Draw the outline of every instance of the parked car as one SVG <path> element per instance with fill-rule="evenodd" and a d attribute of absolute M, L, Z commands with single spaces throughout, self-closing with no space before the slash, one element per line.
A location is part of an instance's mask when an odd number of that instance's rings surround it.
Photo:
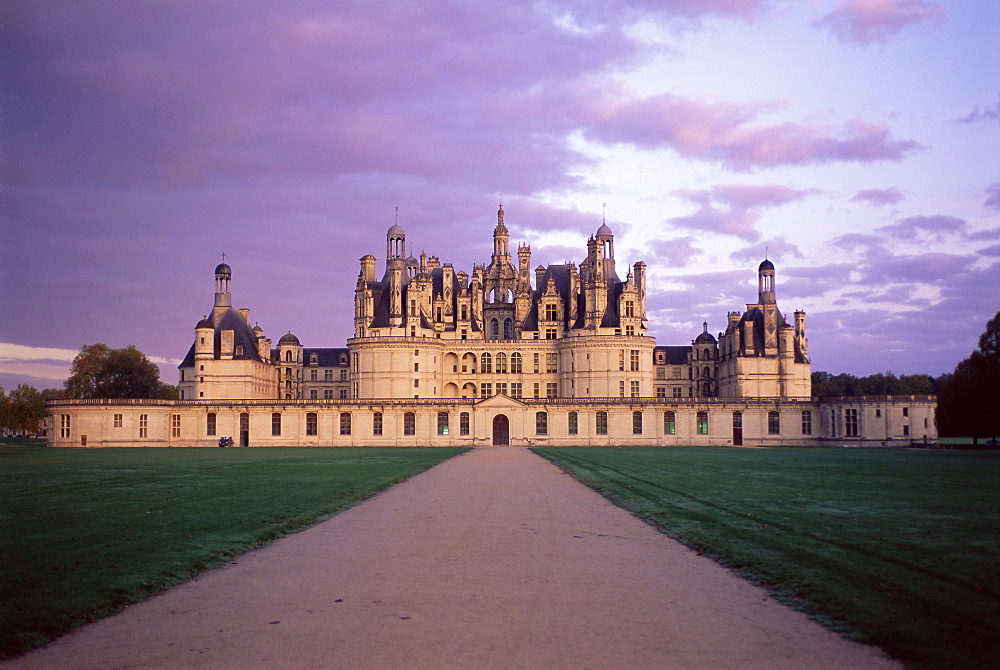
<path fill-rule="evenodd" d="M 230 436 L 226 437 L 221 437 L 219 440 L 219 447 L 229 447 L 233 446 L 233 438 Z"/>

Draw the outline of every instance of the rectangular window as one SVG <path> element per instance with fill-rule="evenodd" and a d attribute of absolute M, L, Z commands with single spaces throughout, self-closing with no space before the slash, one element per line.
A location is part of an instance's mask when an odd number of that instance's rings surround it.
<path fill-rule="evenodd" d="M 419 372 L 419 362 L 415 362 L 414 365 L 414 372 Z"/>
<path fill-rule="evenodd" d="M 557 353 L 546 353 L 546 373 L 554 373 L 558 372 L 557 359 Z"/>
<path fill-rule="evenodd" d="M 123 414 L 114 414 L 113 422 L 114 428 L 119 428 L 123 427 Z"/>
<path fill-rule="evenodd" d="M 419 379 L 414 379 L 414 383 L 413 384 L 414 388 L 418 388 L 419 386 Z"/>
<path fill-rule="evenodd" d="M 666 379 L 665 368 L 661 367 L 657 367 L 656 370 L 656 379 L 661 380 Z"/>
<path fill-rule="evenodd" d="M 348 371 L 346 368 L 340 370 L 339 380 L 343 382 L 348 381 Z"/>
<path fill-rule="evenodd" d="M 624 380 L 620 380 L 619 385 L 619 396 L 623 398 L 624 398 L 626 394 L 625 389 L 625 382 Z"/>
<path fill-rule="evenodd" d="M 496 384 L 497 395 L 502 394 L 507 395 L 507 383 L 503 382 L 500 382 Z"/>
<path fill-rule="evenodd" d="M 625 350 L 619 350 L 619 371 L 625 371 Z"/>
<path fill-rule="evenodd" d="M 545 306 L 545 320 L 550 321 L 554 321 L 558 320 L 558 306 L 553 303 L 547 303 Z"/>
<path fill-rule="evenodd" d="M 656 390 L 656 397 L 659 398 L 666 398 L 666 388 L 664 387 L 657 387 Z"/>
<path fill-rule="evenodd" d="M 635 334 L 635 330 L 633 325 L 627 325 L 625 329 L 625 335 L 628 336 L 634 336 Z"/>
<path fill-rule="evenodd" d="M 314 400 L 318 399 L 318 390 L 316 389 L 311 389 L 310 392 L 310 400 Z"/>
<path fill-rule="evenodd" d="M 318 379 L 318 371 L 319 370 L 313 369 L 311 370 L 310 371 L 310 381 L 317 381 Z"/>
<path fill-rule="evenodd" d="M 539 382 L 535 382 L 534 384 L 533 382 L 533 397 L 537 400 L 540 396 L 540 384 Z"/>
<path fill-rule="evenodd" d="M 679 387 L 673 387 L 672 392 L 673 397 L 676 398 L 681 398 L 682 396 L 682 389 Z"/>
<path fill-rule="evenodd" d="M 481 373 L 488 374 L 492 374 L 492 355 L 487 352 L 482 354 L 480 364 L 480 369 Z"/>
<path fill-rule="evenodd" d="M 640 391 L 640 381 L 630 381 L 630 397 L 639 397 Z"/>
<path fill-rule="evenodd" d="M 470 434 L 470 412 L 460 412 L 460 435 L 466 436 Z"/>
<path fill-rule="evenodd" d="M 601 435 L 607 435 L 608 431 L 608 416 L 606 411 L 598 411 L 596 414 L 596 434 Z"/>
<path fill-rule="evenodd" d="M 676 434 L 676 419 L 674 411 L 666 411 L 663 415 L 663 428 L 664 434 L 671 435 Z"/>
<path fill-rule="evenodd" d="M 139 414 L 139 438 L 146 438 L 148 434 L 148 414 Z"/>
<path fill-rule="evenodd" d="M 545 339 L 549 340 L 553 340 L 557 339 L 557 329 L 553 328 L 545 328 Z"/>
<path fill-rule="evenodd" d="M 306 414 L 306 436 L 314 436 L 318 434 L 318 428 L 317 413 L 311 412 Z"/>
<path fill-rule="evenodd" d="M 340 415 L 340 435 L 350 435 L 352 426 L 351 425 L 352 420 L 351 413 L 347 412 L 341 412 Z"/>
<path fill-rule="evenodd" d="M 844 434 L 848 437 L 857 437 L 859 433 L 858 416 L 858 409 L 844 409 Z"/>
<path fill-rule="evenodd" d="M 70 434 L 71 420 L 70 415 L 62 414 L 60 420 L 60 438 L 69 438 Z"/>
<path fill-rule="evenodd" d="M 383 435 L 383 416 L 382 412 L 375 412 L 373 416 L 372 435 Z"/>
<path fill-rule="evenodd" d="M 340 389 L 339 392 L 339 399 L 347 399 L 348 397 L 348 390 L 346 389 Z"/>
<path fill-rule="evenodd" d="M 640 350 L 630 350 L 630 367 L 631 371 L 640 371 Z"/>
<path fill-rule="evenodd" d="M 324 399 L 327 400 L 332 400 L 334 396 L 333 395 L 333 389 L 325 389 L 324 392 Z M 346 391 L 342 390 L 341 391 L 341 392 L 346 394 Z"/>
<path fill-rule="evenodd" d="M 438 412 L 437 417 L 437 434 L 442 435 L 449 435 L 449 412 Z"/>
<path fill-rule="evenodd" d="M 482 398 L 488 398 L 492 396 L 492 383 L 487 382 L 481 384 L 481 392 L 480 394 Z"/>
<path fill-rule="evenodd" d="M 697 434 L 702 435 L 707 435 L 709 432 L 709 426 L 708 411 L 699 411 L 696 418 L 697 428 Z"/>
<path fill-rule="evenodd" d="M 780 414 L 776 411 L 770 411 L 768 414 L 768 430 L 769 434 L 774 435 L 780 434 Z"/>
<path fill-rule="evenodd" d="M 404 415 L 404 420 L 403 431 L 404 435 L 415 435 L 415 413 L 411 412 L 405 412 Z"/>
<path fill-rule="evenodd" d="M 206 416 L 206 436 L 215 436 L 217 429 L 217 421 L 215 413 L 208 413 Z"/>
<path fill-rule="evenodd" d="M 541 411 L 536 412 L 536 435 L 547 435 L 547 412 Z"/>
<path fill-rule="evenodd" d="M 512 382 L 510 385 L 510 394 L 512 398 L 522 398 L 522 383 L 518 382 Z"/>
<path fill-rule="evenodd" d="M 280 436 L 281 432 L 282 416 L 280 412 L 273 412 L 272 415 L 272 436 Z"/>
<path fill-rule="evenodd" d="M 625 301 L 625 316 L 629 318 L 634 318 L 635 314 L 634 301 Z"/>
<path fill-rule="evenodd" d="M 812 435 L 812 428 L 811 411 L 802 411 L 802 435 Z"/>
<path fill-rule="evenodd" d="M 335 372 L 331 369 L 326 369 L 324 373 L 324 381 L 328 382 L 332 382 L 333 380 L 333 372 Z"/>
<path fill-rule="evenodd" d="M 633 435 L 641 435 L 643 431 L 643 415 L 641 411 L 633 411 Z"/>
<path fill-rule="evenodd" d="M 540 373 L 540 354 L 536 352 L 533 355 L 533 373 Z"/>
<path fill-rule="evenodd" d="M 578 434 L 578 413 L 575 411 L 570 411 L 568 414 L 568 432 L 570 435 L 574 435 Z"/>
<path fill-rule="evenodd" d="M 908 407 L 904 407 L 903 409 L 902 407 L 902 416 L 904 417 L 908 417 L 909 415 L 909 409 Z"/>

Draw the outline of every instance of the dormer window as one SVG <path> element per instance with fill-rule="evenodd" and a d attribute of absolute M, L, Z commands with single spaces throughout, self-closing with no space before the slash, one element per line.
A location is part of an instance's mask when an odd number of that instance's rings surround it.
<path fill-rule="evenodd" d="M 244 349 L 242 345 L 237 345 L 235 348 L 235 355 L 238 356 L 244 355 L 243 354 Z"/>
<path fill-rule="evenodd" d="M 318 355 L 314 353 L 315 354 L 311 354 L 310 359 L 310 365 L 317 365 L 318 363 Z"/>

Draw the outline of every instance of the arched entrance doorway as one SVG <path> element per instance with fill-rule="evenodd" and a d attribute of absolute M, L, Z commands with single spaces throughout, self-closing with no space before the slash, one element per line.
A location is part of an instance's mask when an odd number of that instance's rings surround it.
<path fill-rule="evenodd" d="M 509 446 L 509 420 L 507 416 L 502 414 L 497 414 L 493 420 L 493 446 Z"/>

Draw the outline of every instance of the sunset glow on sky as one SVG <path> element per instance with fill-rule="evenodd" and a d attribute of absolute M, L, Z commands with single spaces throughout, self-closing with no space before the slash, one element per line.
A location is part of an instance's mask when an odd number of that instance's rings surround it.
<path fill-rule="evenodd" d="M 649 266 L 649 333 L 661 344 L 688 344 L 707 321 L 713 334 L 725 328 L 726 314 L 756 300 L 756 268 L 765 255 L 775 263 L 778 307 L 806 310 L 813 369 L 862 375 L 880 372 L 942 374 L 971 352 L 1000 301 L 1000 4 L 991 0 L 731 0 L 486 2 L 176 1 L 123 2 L 0 2 L 0 199 L 0 386 L 60 387 L 73 356 L 83 344 L 135 345 L 162 366 L 164 382 L 177 383 L 176 366 L 192 341 L 194 324 L 211 309 L 214 268 L 224 252 L 233 270 L 233 298 L 274 341 L 290 330 L 308 347 L 342 347 L 353 333 L 353 293 L 361 256 L 372 253 L 384 268 L 385 233 L 397 216 L 413 255 L 425 252 L 470 273 L 473 263 L 488 262 L 498 202 L 502 199 L 512 244 L 530 243 L 533 266 L 581 260 L 604 214 L 613 231 L 619 271 L 641 259 Z"/>

